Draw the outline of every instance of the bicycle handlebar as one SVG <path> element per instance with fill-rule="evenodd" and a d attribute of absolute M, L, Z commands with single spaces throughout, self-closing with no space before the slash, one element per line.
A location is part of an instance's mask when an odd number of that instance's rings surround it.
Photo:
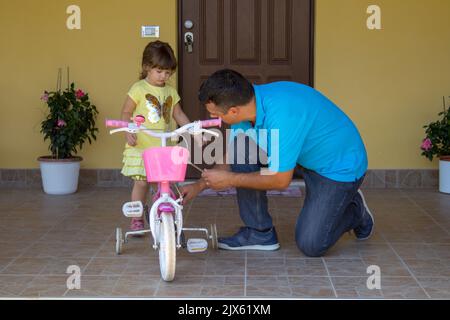
<path fill-rule="evenodd" d="M 205 120 L 201 121 L 201 127 L 204 128 L 210 127 L 214 127 L 216 126 L 221 127 L 222 123 L 222 120 L 219 118 L 215 118 L 217 119 L 213 119 Z"/>
<path fill-rule="evenodd" d="M 119 120 L 107 119 L 104 124 L 108 127 L 114 127 L 119 129 L 110 130 L 110 135 L 117 132 L 124 131 L 134 133 L 141 131 L 151 136 L 164 139 L 165 138 L 169 138 L 180 135 L 185 132 L 188 132 L 192 134 L 198 134 L 196 133 L 206 132 L 213 135 L 217 137 L 218 135 L 217 133 L 209 130 L 203 129 L 204 127 L 221 126 L 221 118 L 216 118 L 218 119 L 213 119 L 201 121 L 196 121 L 185 125 L 171 132 L 158 133 L 151 130 L 141 125 L 137 125 L 133 122 L 128 122 Z"/>
<path fill-rule="evenodd" d="M 105 121 L 105 125 L 106 127 L 123 128 L 128 127 L 129 123 L 125 121 L 118 120 L 106 119 Z"/>

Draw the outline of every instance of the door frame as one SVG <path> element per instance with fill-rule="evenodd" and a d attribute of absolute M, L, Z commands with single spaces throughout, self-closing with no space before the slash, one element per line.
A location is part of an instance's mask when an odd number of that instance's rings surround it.
<path fill-rule="evenodd" d="M 177 11 L 178 35 L 177 39 L 178 71 L 178 77 L 177 82 L 179 95 L 182 96 L 183 94 L 183 83 L 182 85 L 183 76 L 182 63 L 182 59 L 184 48 L 183 30 L 182 13 L 182 6 L 183 0 L 177 0 Z M 315 41 L 315 11 L 316 0 L 309 0 L 310 4 L 310 25 L 309 44 L 310 48 L 309 71 L 309 81 L 308 85 L 314 88 L 314 79 L 315 53 L 315 49 L 314 45 Z"/>

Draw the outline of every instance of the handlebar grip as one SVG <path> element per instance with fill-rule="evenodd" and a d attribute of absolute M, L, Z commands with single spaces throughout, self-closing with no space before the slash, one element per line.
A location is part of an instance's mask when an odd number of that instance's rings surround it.
<path fill-rule="evenodd" d="M 118 120 L 110 120 L 106 119 L 105 122 L 106 127 L 114 127 L 119 128 L 128 127 L 129 122 Z"/>
<path fill-rule="evenodd" d="M 215 119 L 205 120 L 201 121 L 201 124 L 202 128 L 213 127 L 217 126 L 220 127 L 221 127 L 222 122 L 221 118 L 217 118 Z"/>

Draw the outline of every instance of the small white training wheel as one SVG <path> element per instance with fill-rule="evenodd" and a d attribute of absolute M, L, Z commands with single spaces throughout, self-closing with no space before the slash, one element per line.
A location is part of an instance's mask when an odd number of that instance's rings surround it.
<path fill-rule="evenodd" d="M 122 247 L 124 240 L 123 242 L 122 229 L 120 228 L 116 228 L 116 243 L 115 250 L 117 255 L 120 255 L 122 251 Z"/>
<path fill-rule="evenodd" d="M 212 248 L 214 249 L 218 249 L 218 242 L 217 229 L 216 224 L 211 224 L 211 238 Z"/>

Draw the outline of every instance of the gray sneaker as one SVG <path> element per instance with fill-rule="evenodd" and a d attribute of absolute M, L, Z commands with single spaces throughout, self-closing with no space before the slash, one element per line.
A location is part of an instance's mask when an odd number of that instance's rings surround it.
<path fill-rule="evenodd" d="M 357 227 L 353 229 L 355 235 L 358 241 L 359 240 L 366 240 L 370 238 L 373 233 L 374 227 L 374 219 L 372 214 L 368 207 L 362 192 L 361 190 L 357 190 L 362 199 L 364 205 L 365 211 L 363 215 L 361 224 Z"/>

